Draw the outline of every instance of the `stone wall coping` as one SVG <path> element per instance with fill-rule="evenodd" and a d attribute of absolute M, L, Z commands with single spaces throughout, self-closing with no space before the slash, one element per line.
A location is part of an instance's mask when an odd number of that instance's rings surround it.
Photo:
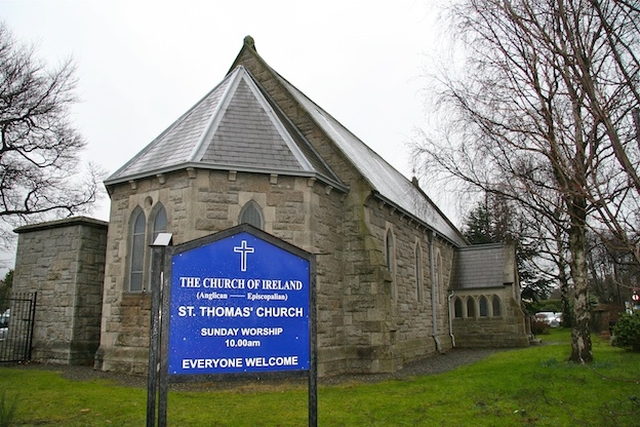
<path fill-rule="evenodd" d="M 39 231 L 49 229 L 63 228 L 73 226 L 78 226 L 80 225 L 98 228 L 108 228 L 109 222 L 84 216 L 77 216 L 58 220 L 50 221 L 41 223 L 22 226 L 15 229 L 13 231 L 18 234 Z"/>

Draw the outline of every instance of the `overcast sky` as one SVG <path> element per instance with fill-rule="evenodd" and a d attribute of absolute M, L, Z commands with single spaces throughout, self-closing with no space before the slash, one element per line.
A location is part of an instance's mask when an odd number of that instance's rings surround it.
<path fill-rule="evenodd" d="M 77 66 L 79 104 L 73 109 L 75 125 L 88 141 L 83 159 L 99 164 L 110 174 L 132 157 L 221 81 L 240 50 L 246 35 L 253 36 L 259 54 L 278 72 L 337 119 L 368 145 L 409 178 L 412 174 L 407 144 L 415 128 L 425 126 L 424 77 L 436 48 L 443 42 L 436 33 L 438 11 L 432 1 L 396 0 L 325 0 L 312 2 L 300 0 L 188 1 L 14 1 L 0 0 L 0 16 L 19 42 L 36 44 L 39 56 L 52 66 L 72 56 Z M 93 216 L 108 221 L 108 198 L 96 208 Z M 437 200 L 438 196 L 427 188 L 427 193 Z"/>

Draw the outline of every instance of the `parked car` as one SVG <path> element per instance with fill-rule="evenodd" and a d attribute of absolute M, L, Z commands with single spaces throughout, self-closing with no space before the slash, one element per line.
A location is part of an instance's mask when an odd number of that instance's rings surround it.
<path fill-rule="evenodd" d="M 6 339 L 8 332 L 9 321 L 10 315 L 10 309 L 7 309 L 6 311 L 1 314 L 0 315 L 0 341 L 2 341 Z"/>
<path fill-rule="evenodd" d="M 535 314 L 536 321 L 537 320 L 544 322 L 550 326 L 554 328 L 559 327 L 561 323 L 562 319 L 561 313 L 551 312 L 539 312 Z"/>

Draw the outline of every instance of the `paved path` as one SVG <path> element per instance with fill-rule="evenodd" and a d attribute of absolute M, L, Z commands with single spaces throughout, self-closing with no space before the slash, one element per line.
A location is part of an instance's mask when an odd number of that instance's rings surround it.
<path fill-rule="evenodd" d="M 460 366 L 476 362 L 485 358 L 490 355 L 503 350 L 499 349 L 459 349 L 457 348 L 442 354 L 436 354 L 420 361 L 406 365 L 401 371 L 393 374 L 352 375 L 343 375 L 320 380 L 321 384 L 330 384 L 348 382 L 376 382 L 391 379 L 400 379 L 413 376 L 438 374 L 450 371 Z"/>
<path fill-rule="evenodd" d="M 334 385 L 348 383 L 370 383 L 394 379 L 400 379 L 418 375 L 426 375 L 442 373 L 452 370 L 460 366 L 472 363 L 483 359 L 492 354 L 502 350 L 494 349 L 454 349 L 446 353 L 434 355 L 421 361 L 409 364 L 399 372 L 392 374 L 364 374 L 342 375 L 319 379 L 319 385 Z M 16 366 L 20 369 L 40 369 L 61 372 L 64 378 L 80 381 L 88 381 L 96 379 L 106 379 L 125 386 L 147 388 L 147 377 L 109 372 L 96 371 L 87 366 L 70 366 L 47 364 L 27 364 Z M 217 381 L 213 383 L 201 384 L 173 384 L 170 388 L 175 389 L 229 388 L 247 385 L 247 381 L 234 381 Z M 290 382 L 296 382 L 299 380 L 284 380 Z M 282 380 L 274 383 L 282 383 Z"/>

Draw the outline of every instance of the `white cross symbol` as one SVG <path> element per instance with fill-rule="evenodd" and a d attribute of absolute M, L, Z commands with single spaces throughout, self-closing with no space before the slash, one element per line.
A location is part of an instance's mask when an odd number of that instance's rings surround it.
<path fill-rule="evenodd" d="M 246 240 L 241 241 L 241 246 L 235 247 L 234 248 L 234 252 L 239 253 L 241 253 L 241 270 L 242 272 L 246 272 L 247 266 L 246 261 L 246 257 L 248 253 L 252 253 L 256 250 L 252 247 L 248 247 L 247 244 Z"/>

